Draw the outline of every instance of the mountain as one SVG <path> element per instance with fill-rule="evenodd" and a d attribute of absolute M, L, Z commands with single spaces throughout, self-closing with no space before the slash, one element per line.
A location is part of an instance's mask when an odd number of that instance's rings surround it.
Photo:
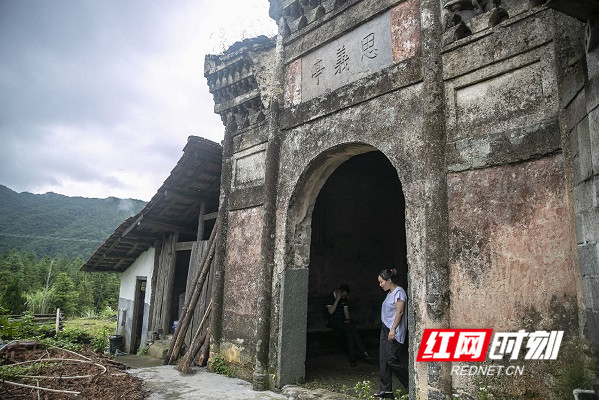
<path fill-rule="evenodd" d="M 66 256 L 87 258 L 124 220 L 140 211 L 146 203 L 140 200 L 112 198 L 106 199 L 71 197 L 53 193 L 35 194 L 26 192 L 18 193 L 0 184 L 0 255 L 8 250 L 32 251 L 39 257 L 47 256 L 52 257 Z"/>

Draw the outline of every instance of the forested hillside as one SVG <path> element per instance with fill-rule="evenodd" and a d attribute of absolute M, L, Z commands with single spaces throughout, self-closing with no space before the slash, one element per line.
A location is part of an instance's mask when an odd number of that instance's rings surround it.
<path fill-rule="evenodd" d="M 100 199 L 77 197 L 70 197 L 53 193 L 35 194 L 26 192 L 18 193 L 0 184 L 0 255 L 8 250 L 30 251 L 39 257 L 78 257 L 87 258 L 114 230 L 124 220 L 140 211 L 146 202 L 138 200 L 113 198 Z"/>
<path fill-rule="evenodd" d="M 112 311 L 117 305 L 120 280 L 119 274 L 82 272 L 78 269 L 92 253 L 123 221 L 141 210 L 145 203 L 138 200 L 112 198 L 98 199 L 71 197 L 50 193 L 40 195 L 28 193 L 18 193 L 0 184 L 0 313 L 16 314 L 26 311 L 37 313 L 52 312 L 58 307 L 69 316 L 98 314 L 104 310 Z"/>
<path fill-rule="evenodd" d="M 82 272 L 78 270 L 84 262 L 79 258 L 72 259 L 65 257 L 56 258 L 44 257 L 37 258 L 32 252 L 25 253 L 12 250 L 0 255 L 0 313 L 18 314 L 24 311 L 29 311 L 35 313 L 52 313 L 58 307 L 69 317 L 76 315 L 96 315 L 106 308 L 116 309 L 118 299 L 120 280 L 119 274 L 112 273 Z"/>

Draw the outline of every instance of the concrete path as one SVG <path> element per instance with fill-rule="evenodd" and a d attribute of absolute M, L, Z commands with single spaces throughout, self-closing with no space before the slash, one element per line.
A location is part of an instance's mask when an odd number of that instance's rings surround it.
<path fill-rule="evenodd" d="M 205 399 L 248 400 L 265 400 L 286 399 L 289 397 L 270 391 L 253 391 L 250 382 L 209 372 L 204 368 L 196 368 L 193 374 L 182 374 L 172 366 L 157 366 L 153 367 L 131 369 L 127 372 L 144 380 L 144 387 L 151 393 L 147 400 Z"/>

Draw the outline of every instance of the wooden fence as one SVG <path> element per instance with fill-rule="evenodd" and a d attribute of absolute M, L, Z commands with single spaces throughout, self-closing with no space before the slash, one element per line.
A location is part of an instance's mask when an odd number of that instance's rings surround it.
<path fill-rule="evenodd" d="M 39 325 L 43 325 L 54 324 L 56 333 L 57 332 L 63 329 L 64 316 L 61 312 L 59 308 L 57 308 L 56 313 L 50 314 L 33 314 L 33 323 Z M 8 320 L 21 320 L 23 317 L 23 315 L 8 315 Z"/>

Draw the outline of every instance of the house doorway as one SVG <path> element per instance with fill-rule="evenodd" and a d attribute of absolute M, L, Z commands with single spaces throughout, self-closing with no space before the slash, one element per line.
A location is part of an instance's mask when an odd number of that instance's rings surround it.
<path fill-rule="evenodd" d="M 185 294 L 186 290 L 190 259 L 191 259 L 191 250 L 176 251 L 176 261 L 172 295 L 170 305 L 170 318 L 169 325 L 170 333 L 174 333 L 174 322 L 178 321 L 185 301 Z"/>
<path fill-rule="evenodd" d="M 140 347 L 142 339 L 143 324 L 144 316 L 146 287 L 147 281 L 147 277 L 137 277 L 135 289 L 135 295 L 133 315 L 133 321 L 132 325 L 133 331 L 131 336 L 133 341 L 133 346 L 130 346 L 130 354 L 136 354 Z"/>
<path fill-rule="evenodd" d="M 328 178 L 317 195 L 312 214 L 307 308 L 306 381 L 318 380 L 338 366 L 344 376 L 355 383 L 378 375 L 378 345 L 380 329 L 380 305 L 386 294 L 378 287 L 377 276 L 383 268 L 396 268 L 400 273 L 401 286 L 408 291 L 407 253 L 405 223 L 405 200 L 396 170 L 383 153 L 378 150 L 352 156 L 336 168 Z M 351 320 L 357 327 L 367 349 L 374 359 L 374 363 L 368 364 L 358 361 L 358 368 L 349 368 L 347 345 L 343 335 L 325 327 L 325 304 L 332 304 L 333 290 L 342 284 L 350 286 L 349 303 Z"/>

